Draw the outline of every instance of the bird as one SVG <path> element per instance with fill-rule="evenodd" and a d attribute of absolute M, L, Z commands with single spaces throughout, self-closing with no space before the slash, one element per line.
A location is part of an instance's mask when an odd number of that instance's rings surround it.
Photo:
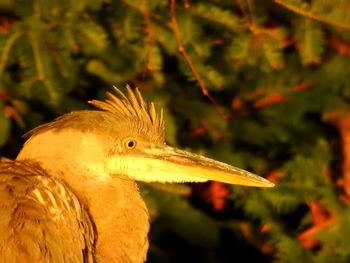
<path fill-rule="evenodd" d="M 97 109 L 74 111 L 63 115 L 48 123 L 38 126 L 24 135 L 27 139 L 15 160 L 3 158 L 0 162 L 0 262 L 123 262 L 140 263 L 145 261 L 149 244 L 148 237 L 150 217 L 145 203 L 138 190 L 137 181 L 167 183 L 204 182 L 211 180 L 232 184 L 259 187 L 274 187 L 273 183 L 264 178 L 239 168 L 199 155 L 172 147 L 166 144 L 163 111 L 157 112 L 153 102 L 146 102 L 139 90 L 127 86 L 125 93 L 115 87 L 115 92 L 107 92 L 105 100 L 92 100 L 88 102 Z"/>

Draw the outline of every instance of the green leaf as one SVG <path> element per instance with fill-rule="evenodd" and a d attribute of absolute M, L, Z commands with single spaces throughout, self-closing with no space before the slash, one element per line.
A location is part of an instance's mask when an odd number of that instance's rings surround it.
<path fill-rule="evenodd" d="M 322 53 L 324 49 L 325 40 L 324 39 L 323 33 L 320 28 L 319 24 L 307 18 L 301 18 L 296 29 L 296 37 L 298 50 L 303 64 L 306 65 L 312 64 L 316 64 L 320 63 Z"/>
<path fill-rule="evenodd" d="M 121 83 L 125 80 L 124 78 L 108 68 L 105 64 L 98 60 L 94 59 L 92 60 L 91 60 L 87 63 L 86 68 L 87 72 L 88 72 L 95 75 L 99 77 L 108 83 L 115 83 L 113 84 Z"/>
<path fill-rule="evenodd" d="M 92 20 L 87 20 L 89 21 L 85 21 L 82 23 L 78 23 L 77 26 L 77 39 L 81 46 L 84 51 L 85 52 L 89 54 L 95 54 L 103 51 L 107 48 L 108 44 L 107 36 L 106 32 L 103 27 L 96 22 Z"/>
<path fill-rule="evenodd" d="M 268 63 L 272 69 L 280 69 L 285 66 L 284 65 L 283 57 L 282 53 L 283 49 L 285 34 L 283 29 L 281 28 L 276 28 L 272 29 L 267 29 L 263 31 L 262 44 L 262 48 L 264 52 L 265 57 Z"/>
<path fill-rule="evenodd" d="M 166 139 L 167 142 L 172 145 L 176 145 L 177 139 L 176 141 L 177 134 L 177 130 L 176 121 L 175 119 L 165 107 L 163 111 L 165 121 Z"/>
<path fill-rule="evenodd" d="M 169 194 L 159 191 L 153 190 L 144 196 L 148 202 L 156 203 L 158 207 L 159 215 L 153 223 L 153 232 L 162 229 L 161 233 L 167 230 L 175 232 L 179 236 L 189 241 L 192 245 L 196 245 L 208 247 L 213 247 L 217 244 L 219 236 L 219 224 L 203 212 L 190 205 L 187 199 L 173 194 Z"/>
<path fill-rule="evenodd" d="M 187 45 L 196 43 L 197 39 L 199 39 L 202 33 L 202 29 L 198 23 L 194 20 L 192 16 L 191 16 L 187 13 L 177 13 L 177 18 L 179 29 L 181 33 L 181 37 L 182 39 L 183 45 Z"/>
<path fill-rule="evenodd" d="M 237 30 L 241 23 L 241 19 L 234 13 L 209 3 L 198 3 L 191 7 L 190 12 L 194 15 L 208 21 L 210 23 L 216 23 L 220 25 L 224 26 L 231 30 Z"/>
<path fill-rule="evenodd" d="M 338 259 L 333 262 L 339 262 L 344 263 L 348 262 L 350 257 L 350 249 L 348 245 L 350 241 L 350 232 L 349 228 L 350 220 L 350 211 L 348 207 L 342 207 L 342 210 L 340 214 L 337 214 L 337 219 L 327 228 L 319 232 L 316 236 L 322 243 L 325 249 L 317 255 L 317 262 L 326 263 L 326 259 L 334 258 L 331 260 Z M 335 234 L 340 233 L 342 234 Z"/>
<path fill-rule="evenodd" d="M 229 54 L 231 58 L 236 60 L 236 59 L 241 61 L 248 60 L 246 63 L 249 63 L 249 58 L 252 52 L 251 47 L 252 36 L 249 34 L 245 33 L 235 36 L 233 39 L 233 41 L 229 49 Z"/>
<path fill-rule="evenodd" d="M 2 109 L 2 103 L 0 103 L 0 146 L 4 145 L 6 142 L 8 138 L 10 132 L 11 124 L 10 120 L 4 113 Z"/>
<path fill-rule="evenodd" d="M 310 263 L 314 262 L 312 256 L 311 252 L 303 249 L 302 248 L 296 240 L 284 235 L 280 235 L 277 240 L 276 244 L 275 245 L 277 250 L 276 257 L 276 263 L 293 263 L 297 262 L 304 263 Z"/>
<path fill-rule="evenodd" d="M 264 195 L 266 199 L 270 203 L 273 208 L 273 210 L 280 214 L 287 214 L 295 210 L 297 207 L 305 202 L 306 196 L 310 197 L 310 198 L 315 196 L 313 195 L 307 195 L 304 191 L 304 195 L 300 194 L 296 194 L 296 193 L 295 189 L 288 189 L 288 185 L 283 185 L 280 183 L 278 188 L 270 191 L 267 191 Z"/>
<path fill-rule="evenodd" d="M 149 66 L 149 70 L 154 71 L 160 71 L 162 68 L 163 64 L 163 60 L 159 47 L 155 45 L 153 45 L 149 48 L 151 49 L 146 51 L 149 52 L 149 62 L 148 60 Z M 147 57 L 146 58 L 147 60 Z"/>
<path fill-rule="evenodd" d="M 156 23 L 152 23 L 152 27 L 154 39 L 156 40 L 167 53 L 172 55 L 177 54 L 178 50 L 177 47 L 177 43 L 172 31 L 171 31 L 163 25 Z"/>

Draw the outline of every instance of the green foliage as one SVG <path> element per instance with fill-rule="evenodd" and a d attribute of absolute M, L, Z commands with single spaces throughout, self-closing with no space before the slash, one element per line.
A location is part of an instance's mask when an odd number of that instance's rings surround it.
<path fill-rule="evenodd" d="M 161 231 L 170 231 L 174 232 L 181 237 L 187 240 L 191 245 L 198 245 L 206 247 L 214 247 L 218 241 L 219 235 L 219 226 L 214 220 L 204 213 L 190 205 L 186 199 L 174 194 L 167 194 L 161 191 L 149 191 L 148 194 L 144 195 L 150 202 L 156 204 L 158 213 L 153 219 L 157 225 L 157 228 L 161 228 Z M 171 209 L 167 209 L 171 206 Z"/>
<path fill-rule="evenodd" d="M 3 111 L 0 111 L 0 146 L 4 145 L 6 142 L 8 138 L 10 131 L 10 119 L 5 115 Z M 1 107 L 2 106 L 0 102 L 0 109 Z"/>
<path fill-rule="evenodd" d="M 239 17 L 233 12 L 229 10 L 226 10 L 217 6 L 213 5 L 209 3 L 197 3 L 196 5 L 192 6 L 191 10 L 190 10 L 192 14 L 204 20 L 204 23 L 206 20 L 209 24 L 213 22 L 219 24 L 220 24 L 230 30 L 238 30 L 243 27 L 242 26 L 242 19 Z"/>
<path fill-rule="evenodd" d="M 184 262 L 185 252 L 191 251 L 191 260 L 198 262 L 229 262 L 242 257 L 244 262 L 349 262 L 349 210 L 342 181 L 343 173 L 342 138 L 335 121 L 329 120 L 334 112 L 339 117 L 348 115 L 350 94 L 350 22 L 350 0 L 332 1 L 281 0 L 269 1 L 176 1 L 175 18 L 170 13 L 172 1 L 152 0 L 123 1 L 81 0 L 26 1 L 2 0 L 0 6 L 0 153 L 6 156 L 14 156 L 22 142 L 19 138 L 26 131 L 65 112 L 90 107 L 83 103 L 89 99 L 100 97 L 114 85 L 122 86 L 126 83 L 139 87 L 148 99 L 154 100 L 158 108 L 163 107 L 168 143 L 195 151 L 273 179 L 278 186 L 273 189 L 250 189 L 243 187 L 230 187 L 231 194 L 222 198 L 229 199 L 225 209 L 216 211 L 213 205 L 223 192 L 212 190 L 210 185 L 184 185 L 142 186 L 142 191 L 148 204 L 152 219 L 150 262 Z M 308 249 L 297 237 L 318 223 L 310 206 L 316 201 L 332 216 L 332 224 L 319 230 L 312 237 L 318 245 Z M 269 250 L 262 249 L 266 243 L 273 247 Z M 262 226 L 268 226 L 269 231 L 260 232 Z M 249 226 L 249 231 L 242 231 L 242 225 Z"/>
<path fill-rule="evenodd" d="M 319 233 L 318 236 L 324 245 L 325 247 L 323 251 L 316 256 L 317 262 L 326 262 L 332 257 L 338 260 L 336 262 L 348 262 L 350 258 L 350 250 L 348 244 L 349 240 L 348 238 L 350 233 L 348 228 L 350 221 L 350 211 L 348 207 L 343 207 L 342 210 L 343 210 L 338 219 L 334 224 L 332 224 L 328 230 Z M 342 234 L 335 234 L 340 233 Z"/>
<path fill-rule="evenodd" d="M 292 263 L 297 262 L 306 263 L 310 263 L 314 262 L 312 258 L 312 254 L 308 251 L 303 250 L 300 246 L 297 241 L 289 237 L 281 235 L 278 239 L 276 243 L 277 251 L 278 251 L 276 255 L 276 263 Z"/>
<path fill-rule="evenodd" d="M 322 50 L 323 52 L 324 40 L 323 32 L 317 23 L 305 18 L 301 18 L 296 31 L 296 35 L 298 43 L 298 48 L 300 53 L 301 59 L 303 64 L 307 65 L 308 64 L 319 63 L 321 58 Z"/>

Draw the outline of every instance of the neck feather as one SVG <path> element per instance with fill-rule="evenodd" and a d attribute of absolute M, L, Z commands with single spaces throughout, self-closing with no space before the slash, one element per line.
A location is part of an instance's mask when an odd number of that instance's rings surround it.
<path fill-rule="evenodd" d="M 147 209 L 140 195 L 135 181 L 116 177 L 111 178 L 102 167 L 103 160 L 98 160 L 104 155 L 98 143 L 92 143 L 88 140 L 98 140 L 95 136 L 75 131 L 55 132 L 49 131 L 33 137 L 27 141 L 17 158 L 19 160 L 29 160 L 38 162 L 49 175 L 56 177 L 65 182 L 73 191 L 83 205 L 88 211 L 95 225 L 97 233 L 96 250 L 96 261 L 101 262 L 141 262 L 145 260 L 148 247 L 147 235 L 149 228 L 149 221 Z M 96 145 L 96 149 L 91 149 L 84 151 L 86 145 Z"/>

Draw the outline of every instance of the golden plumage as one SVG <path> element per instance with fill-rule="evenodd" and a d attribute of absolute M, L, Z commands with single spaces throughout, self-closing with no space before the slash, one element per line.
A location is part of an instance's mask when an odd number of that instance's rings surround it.
<path fill-rule="evenodd" d="M 75 195 L 67 185 L 46 173 L 35 163 L 24 161 L 13 161 L 8 160 L 0 162 L 0 198 L 1 202 L 0 209 L 0 262 L 93 262 L 92 255 L 95 236 L 93 226 L 88 214 Z"/>
<path fill-rule="evenodd" d="M 164 141 L 164 122 L 162 113 L 157 114 L 153 103 L 147 104 L 137 89 L 133 91 L 127 86 L 127 97 L 116 88 L 116 95 L 108 93 L 106 102 L 95 100 L 89 102 L 101 111 L 79 111 L 66 114 L 47 124 L 42 125 L 27 133 L 28 139 L 15 161 L 0 161 L 0 262 L 145 262 L 148 246 L 147 234 L 149 229 L 149 218 L 146 206 L 139 194 L 135 180 L 165 182 L 201 182 L 209 180 L 216 180 L 228 183 L 262 187 L 273 187 L 272 183 L 263 178 L 235 167 L 201 156 L 167 146 Z"/>

